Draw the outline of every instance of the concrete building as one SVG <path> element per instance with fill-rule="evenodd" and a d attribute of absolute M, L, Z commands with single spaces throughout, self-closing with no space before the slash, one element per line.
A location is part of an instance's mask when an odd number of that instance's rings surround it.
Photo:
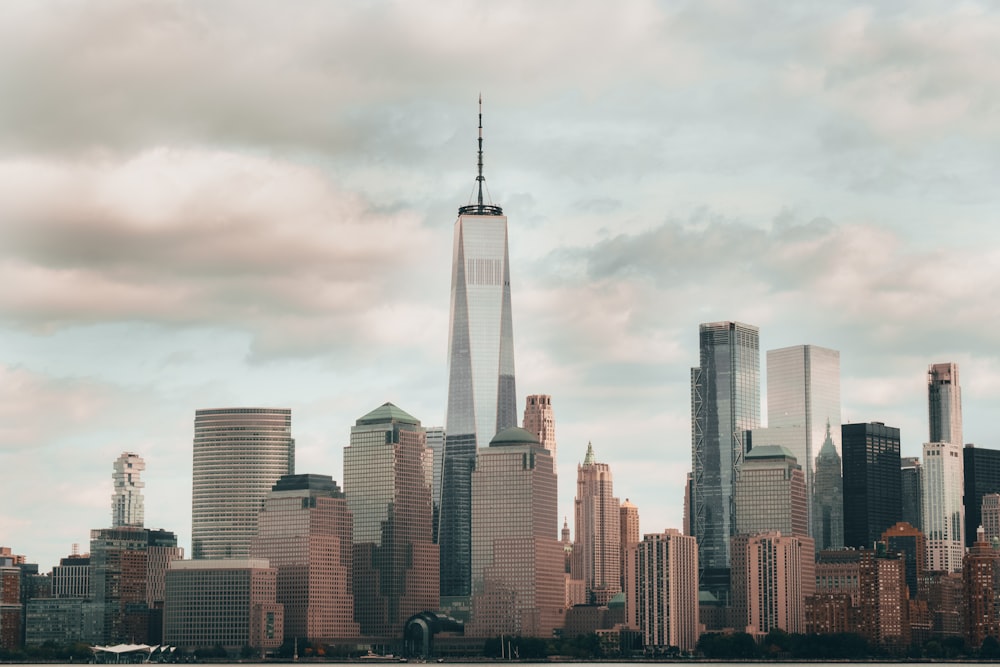
<path fill-rule="evenodd" d="M 213 559 L 196 561 L 173 561 L 166 577 L 166 603 L 164 617 L 164 643 L 188 650 L 221 646 L 232 656 L 238 655 L 248 645 L 258 653 L 279 647 L 283 640 L 283 607 L 276 602 L 277 570 L 261 559 Z"/>
<path fill-rule="evenodd" d="M 27 601 L 25 611 L 25 646 L 39 646 L 47 642 L 57 645 L 64 646 L 83 641 L 83 608 L 85 600 L 79 597 L 68 597 L 38 598 Z"/>
<path fill-rule="evenodd" d="M 540 445 L 534 435 L 523 429 L 514 427 L 498 433 L 487 448 L 480 448 L 472 481 L 472 555 L 473 611 L 471 623 L 466 626 L 466 635 L 484 637 L 515 635 L 549 638 L 564 622 L 565 583 L 563 547 L 557 539 L 557 480 L 550 453 Z"/>
<path fill-rule="evenodd" d="M 699 547 L 700 587 L 724 602 L 728 600 L 729 592 L 730 537 L 735 533 L 735 521 L 732 512 L 736 478 L 745 452 L 742 434 L 760 425 L 760 367 L 759 334 L 757 327 L 730 321 L 700 324 L 699 330 L 699 366 L 691 369 L 692 425 L 692 470 L 690 527 Z"/>
<path fill-rule="evenodd" d="M 114 463 L 112 476 L 114 487 L 114 493 L 112 497 L 112 527 L 133 526 L 142 527 L 144 522 L 144 504 L 142 490 L 145 484 L 141 480 L 141 473 L 145 468 L 145 462 L 139 455 L 131 452 L 123 452 Z"/>
<path fill-rule="evenodd" d="M 736 534 L 750 534 L 759 532 L 778 531 L 785 535 L 808 536 L 808 518 L 806 481 L 801 467 L 790 450 L 785 447 L 766 445 L 758 445 L 745 455 L 735 487 Z"/>
<path fill-rule="evenodd" d="M 554 468 L 557 469 L 557 446 L 555 432 L 554 414 L 550 395 L 537 394 L 527 396 L 523 419 L 523 428 L 537 437 L 540 444 L 549 451 L 552 457 Z"/>
<path fill-rule="evenodd" d="M 923 467 L 922 484 L 923 509 L 922 513 L 927 552 L 926 569 L 936 571 L 961 572 L 965 545 L 965 522 L 963 501 L 964 483 L 962 449 L 960 445 L 944 442 L 924 443 L 923 450 Z"/>
<path fill-rule="evenodd" d="M 789 633 L 804 633 L 806 621 L 806 599 L 815 593 L 816 586 L 814 541 L 808 536 L 784 535 L 776 531 L 747 535 L 739 535 L 732 538 L 732 592 L 734 623 L 735 629 L 760 637 L 777 628 Z"/>
<path fill-rule="evenodd" d="M 621 591 L 621 557 L 620 502 L 613 494 L 613 481 L 610 465 L 596 461 L 592 445 L 589 442 L 583 463 L 577 466 L 577 492 L 575 500 L 575 543 L 573 553 L 579 555 L 583 578 L 586 584 L 590 603 L 605 606 L 612 597 Z"/>
<path fill-rule="evenodd" d="M 943 442 L 957 445 L 960 449 L 964 444 L 963 435 L 961 393 L 958 364 L 951 362 L 931 364 L 928 370 L 928 386 L 929 442 Z"/>
<path fill-rule="evenodd" d="M 693 537 L 683 535 L 675 529 L 669 529 L 660 534 L 646 534 L 636 548 L 637 584 L 636 594 L 638 626 L 647 647 L 677 647 L 684 651 L 694 650 L 699 634 L 699 593 L 697 584 L 698 558 L 697 544 Z"/>
<path fill-rule="evenodd" d="M 620 507 L 619 520 L 621 539 L 621 589 L 625 594 L 625 610 L 626 624 L 632 628 L 637 628 L 638 619 L 636 613 L 636 607 L 637 601 L 634 596 L 637 586 L 635 579 L 637 575 L 635 559 L 637 546 L 640 540 L 640 530 L 638 508 L 627 497 Z"/>
<path fill-rule="evenodd" d="M 901 520 L 900 433 L 898 428 L 889 427 L 880 422 L 844 424 L 842 430 L 843 487 L 844 497 L 844 546 L 858 548 L 870 548 L 880 537 L 886 529 Z"/>
<path fill-rule="evenodd" d="M 471 479 L 478 448 L 484 448 L 499 431 L 517 425 L 517 416 L 507 219 L 500 206 L 484 203 L 482 111 L 480 103 L 478 150 L 478 202 L 460 207 L 454 229 L 449 346 L 449 384 L 445 427 L 446 431 L 441 509 L 438 533 L 441 547 L 441 595 L 464 597 L 471 593 Z"/>
<path fill-rule="evenodd" d="M 251 558 L 266 559 L 277 572 L 276 600 L 284 609 L 284 635 L 314 642 L 357 637 L 361 634 L 354 618 L 354 597 L 352 593 L 352 520 L 344 494 L 328 475 L 299 474 L 280 477 L 265 500 L 258 520 L 258 534 L 251 543 Z"/>
<path fill-rule="evenodd" d="M 250 541 L 257 532 L 257 517 L 262 501 L 280 476 L 294 473 L 294 441 L 291 436 L 291 410 L 276 408 L 225 408 L 197 410 L 194 423 L 192 517 L 192 557 L 196 559 L 213 558 L 236 559 L 248 557 Z"/>
<path fill-rule="evenodd" d="M 400 637 L 404 623 L 415 613 L 439 609 L 439 548 L 433 541 L 432 476 L 432 455 L 426 446 L 425 433 L 420 421 L 388 402 L 358 419 L 351 429 L 350 444 L 344 451 L 344 494 L 353 519 L 353 573 L 354 617 L 363 635 L 378 638 Z"/>

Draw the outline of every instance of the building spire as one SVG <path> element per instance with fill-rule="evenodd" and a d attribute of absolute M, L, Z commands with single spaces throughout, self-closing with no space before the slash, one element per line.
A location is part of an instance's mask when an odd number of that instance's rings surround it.
<path fill-rule="evenodd" d="M 484 162 L 483 153 L 482 93 L 480 92 L 478 101 L 479 105 L 478 126 L 477 182 L 477 203 L 459 207 L 459 215 L 503 215 L 502 207 L 484 203 L 484 189 L 485 177 L 483 173 Z"/>
<path fill-rule="evenodd" d="M 595 455 L 592 447 L 592 443 L 588 441 L 588 446 L 583 465 L 593 465 L 595 462 Z"/>

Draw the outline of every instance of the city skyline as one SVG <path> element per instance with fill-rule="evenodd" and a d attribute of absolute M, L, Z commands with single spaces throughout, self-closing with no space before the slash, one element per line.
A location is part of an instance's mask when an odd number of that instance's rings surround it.
<path fill-rule="evenodd" d="M 444 425 L 447 387 L 448 287 L 454 207 L 471 202 L 477 97 L 483 91 L 489 192 L 510 217 L 511 287 L 519 395 L 549 394 L 559 421 L 559 516 L 572 515 L 575 467 L 591 440 L 615 472 L 617 494 L 641 507 L 642 534 L 680 527 L 685 475 L 690 471 L 689 367 L 698 364 L 698 324 L 731 319 L 759 327 L 761 352 L 805 343 L 840 351 L 843 422 L 881 421 L 901 429 L 903 456 L 918 456 L 927 433 L 926 372 L 930 363 L 960 364 L 965 441 L 1000 447 L 991 410 L 1000 398 L 1000 357 L 994 348 L 991 301 L 1000 290 L 995 219 L 998 143 L 993 120 L 1000 55 L 1000 14 L 986 6 L 931 3 L 905 9 L 817 4 L 803 12 L 775 4 L 768 18 L 740 6 L 533 7 L 455 8 L 448 15 L 417 7 L 307 4 L 294 15 L 268 5 L 182 2 L 166 7 L 111 3 L 100 7 L 14 2 L 1 30 L 0 269 L 9 288 L 0 291 L 0 466 L 19 472 L 0 489 L 0 531 L 6 544 L 47 569 L 108 522 L 111 464 L 123 450 L 144 458 L 145 526 L 173 531 L 190 554 L 192 413 L 197 409 L 243 405 L 292 409 L 298 468 L 343 480 L 342 453 L 356 416 L 388 400 L 404 406 L 429 427 Z"/>

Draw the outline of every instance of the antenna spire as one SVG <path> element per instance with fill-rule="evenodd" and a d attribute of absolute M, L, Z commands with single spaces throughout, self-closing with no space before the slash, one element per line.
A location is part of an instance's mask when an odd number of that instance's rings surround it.
<path fill-rule="evenodd" d="M 482 108 L 482 94 L 481 91 L 479 95 L 478 138 L 477 183 L 477 203 L 459 207 L 459 214 L 484 215 L 502 215 L 502 207 L 485 203 L 483 194 L 485 179 L 483 172 L 483 139 Z"/>

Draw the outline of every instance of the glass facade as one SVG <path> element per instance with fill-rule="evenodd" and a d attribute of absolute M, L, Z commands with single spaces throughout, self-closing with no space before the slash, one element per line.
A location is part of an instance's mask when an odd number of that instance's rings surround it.
<path fill-rule="evenodd" d="M 392 404 L 388 402 L 358 420 L 351 430 L 350 444 L 344 451 L 344 484 L 347 503 L 353 518 L 353 586 L 355 618 L 362 634 L 371 637 L 394 638 L 401 635 L 403 624 L 413 614 L 439 608 L 439 550 L 433 542 L 432 517 L 432 456 L 426 445 L 425 433 L 418 420 Z"/>
<path fill-rule="evenodd" d="M 699 545 L 699 563 L 702 587 L 725 600 L 729 585 L 729 541 L 735 530 L 733 515 L 736 474 L 744 454 L 743 433 L 760 425 L 760 379 L 759 331 L 756 327 L 736 322 L 716 322 L 699 325 L 700 366 L 691 370 L 692 407 L 692 446 L 691 527 Z"/>
<path fill-rule="evenodd" d="M 842 473 L 842 461 L 834 443 L 831 430 L 828 425 L 827 435 L 816 459 L 811 502 L 812 532 L 818 550 L 839 549 L 844 546 L 843 482 Z"/>
<path fill-rule="evenodd" d="M 754 433 L 754 444 L 771 444 L 787 447 L 803 468 L 810 505 L 815 505 L 817 459 L 828 433 L 837 454 L 841 453 L 841 439 L 840 360 L 838 351 L 812 345 L 799 345 L 767 351 L 767 380 L 768 426 L 766 430 L 766 441 L 761 441 Z M 818 527 L 810 509 L 809 523 L 811 535 L 819 542 Z"/>
<path fill-rule="evenodd" d="M 261 408 L 225 408 L 196 410 L 193 455 L 192 530 L 192 558 L 197 559 L 228 558 L 245 558 L 249 553 L 249 543 L 257 531 L 257 518 L 262 502 L 279 477 L 294 473 L 294 441 L 291 436 L 291 411 L 287 409 Z"/>
<path fill-rule="evenodd" d="M 324 475 L 284 475 L 275 484 L 264 503 L 259 519 L 258 534 L 251 543 L 251 557 L 266 559 L 277 572 L 276 601 L 284 606 L 284 636 L 313 641 L 358 637 L 359 629 L 354 620 L 354 601 L 352 593 L 352 521 L 344 495 L 331 477 Z"/>
<path fill-rule="evenodd" d="M 964 487 L 964 470 L 961 445 L 949 443 L 925 443 L 923 447 L 923 531 L 926 537 L 928 569 L 936 571 L 961 572 L 965 545 L 965 523 L 963 499 Z"/>
<path fill-rule="evenodd" d="M 975 540 L 979 525 L 985 525 L 982 509 L 983 498 L 988 494 L 1000 493 L 1000 450 L 977 447 L 970 444 L 964 447 L 962 451 L 964 464 L 965 508 L 966 526 L 965 530 L 966 546 L 971 547 Z"/>
<path fill-rule="evenodd" d="M 956 363 L 938 363 L 929 366 L 928 379 L 929 442 L 946 442 L 963 446 L 961 394 L 958 366 Z"/>
<path fill-rule="evenodd" d="M 480 207 L 474 213 L 460 214 L 455 226 L 449 344 L 449 380 L 439 541 L 441 545 L 441 594 L 449 596 L 469 595 L 470 577 L 470 476 L 475 463 L 476 448 L 488 442 L 499 430 L 517 425 L 509 264 L 507 236 L 507 220 L 498 207 Z"/>
<path fill-rule="evenodd" d="M 878 422 L 841 425 L 842 445 L 844 509 L 844 543 L 845 547 L 868 548 L 880 539 L 884 531 L 901 520 L 900 430 Z"/>
<path fill-rule="evenodd" d="M 144 460 L 135 453 L 123 452 L 115 462 L 113 468 L 113 476 L 114 493 L 112 497 L 112 527 L 129 526 L 135 526 L 142 527 L 144 522 L 144 505 L 142 491 L 144 484 L 141 480 L 141 472 L 146 469 Z"/>
<path fill-rule="evenodd" d="M 557 479 L 549 452 L 540 446 L 533 435 L 521 428 L 509 428 L 497 435 L 489 447 L 480 449 L 472 479 L 472 566 L 473 614 L 465 633 L 470 636 L 491 637 L 503 634 L 549 638 L 556 628 L 562 627 L 565 596 L 563 546 L 555 537 L 558 532 Z"/>
<path fill-rule="evenodd" d="M 922 465 L 919 457 L 902 457 L 901 462 L 901 495 L 902 511 L 901 520 L 909 524 L 918 530 L 922 530 Z"/>

